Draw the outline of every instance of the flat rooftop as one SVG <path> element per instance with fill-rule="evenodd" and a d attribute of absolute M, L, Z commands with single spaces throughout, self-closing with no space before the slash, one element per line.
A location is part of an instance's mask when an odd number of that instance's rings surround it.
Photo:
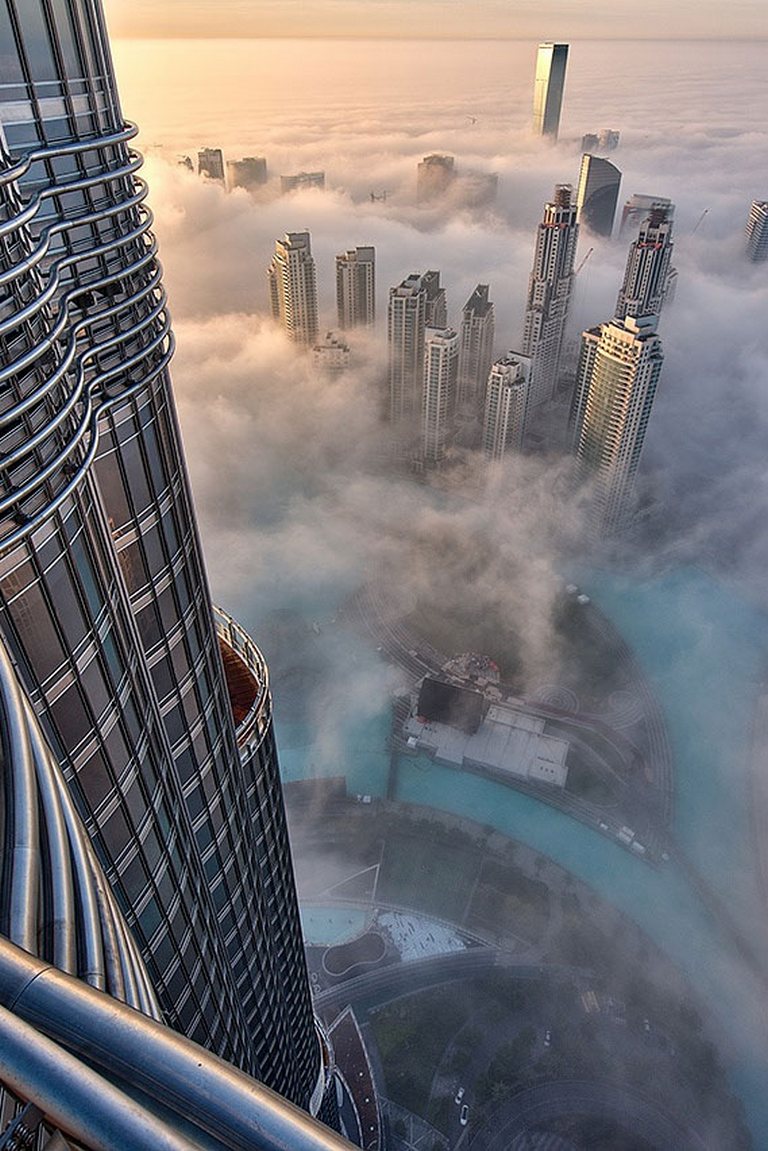
<path fill-rule="evenodd" d="M 535 783 L 544 783 L 563 788 L 567 779 L 566 758 L 569 746 L 568 740 L 545 734 L 546 720 L 502 703 L 493 703 L 475 734 L 471 734 L 443 723 L 432 720 L 426 722 L 413 715 L 404 724 L 404 736 L 416 741 L 416 747 L 449 766 L 492 769 L 497 774 Z"/>

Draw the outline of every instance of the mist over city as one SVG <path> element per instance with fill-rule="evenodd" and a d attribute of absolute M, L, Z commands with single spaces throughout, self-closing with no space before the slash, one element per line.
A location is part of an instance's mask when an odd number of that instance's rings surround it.
<path fill-rule="evenodd" d="M 765 1074 L 765 936 L 755 828 L 723 841 L 718 821 L 743 818 L 765 754 L 750 746 L 752 711 L 764 670 L 765 464 L 768 287 L 762 267 L 744 260 L 745 211 L 768 182 L 761 98 L 762 45 L 580 42 L 571 46 L 558 143 L 532 136 L 529 121 L 534 49 L 524 43 L 440 43 L 251 42 L 119 44 L 117 54 L 125 105 L 139 120 L 178 342 L 174 381 L 214 595 L 248 625 L 270 661 L 284 779 L 346 779 L 346 793 L 394 794 L 385 782 L 388 701 L 413 691 L 407 665 L 381 642 L 388 626 L 429 642 L 446 658 L 468 648 L 493 655 L 518 697 L 562 703 L 570 691 L 607 723 L 640 669 L 606 695 L 584 680 L 611 680 L 610 653 L 588 669 L 563 617 L 564 585 L 582 584 L 646 669 L 662 716 L 668 699 L 673 705 L 671 768 L 676 805 L 691 803 L 677 846 L 706 888 L 704 902 L 731 940 L 703 964 L 686 956 L 679 923 L 697 914 L 678 889 L 668 907 L 654 888 L 617 901 L 647 934 L 639 975 L 618 943 L 609 988 L 626 961 L 625 988 L 644 977 L 671 996 L 669 959 L 703 998 L 725 996 L 741 1021 L 715 1041 L 748 1098 Z M 638 478 L 647 507 L 631 530 L 597 543 L 589 533 L 589 493 L 575 490 L 573 461 L 555 435 L 489 471 L 481 452 L 455 439 L 443 469 L 414 479 L 387 454 L 387 291 L 415 270 L 439 269 L 454 329 L 477 282 L 489 285 L 496 316 L 494 356 L 520 347 L 536 225 L 555 185 L 578 183 L 582 135 L 609 126 L 622 134 L 609 158 L 623 173 L 618 209 L 634 192 L 666 197 L 674 204 L 676 291 L 659 325 L 665 357 Z M 308 230 L 316 265 L 320 332 L 337 328 L 334 257 L 357 244 L 376 248 L 377 322 L 372 330 L 347 332 L 352 366 L 326 375 L 270 319 L 266 273 L 277 238 Z M 597 236 L 582 226 L 562 362 L 575 371 L 580 331 L 611 319 L 632 235 Z M 350 855 L 318 792 L 299 801 L 291 821 L 301 897 L 321 910 L 367 856 Z M 203 147 L 222 147 L 225 157 L 265 156 L 270 176 L 252 193 L 189 173 L 178 159 Z M 548 1129 L 585 1146 L 645 1147 L 649 1129 L 612 1127 L 608 1111 L 590 1133 L 574 1119 Z M 443 802 L 429 799 L 401 770 L 398 799 L 436 805 L 487 825 L 487 806 L 442 774 Z M 417 202 L 416 165 L 431 154 L 454 156 L 457 176 L 440 198 Z M 580 832 L 564 864 L 611 905 L 613 884 Z M 724 790 L 714 807 L 696 799 L 695 765 L 681 783 L 677 760 L 710 743 L 712 787 Z M 565 861 L 547 837 L 563 835 L 560 824 L 541 829 L 509 814 L 507 833 L 556 865 Z M 373 856 L 407 834 L 389 808 L 368 816 Z M 454 1140 L 461 1105 L 440 1105 L 441 1064 L 425 1119 Z M 640 1060 L 651 1078 L 681 1071 L 669 1033 Z M 280 193 L 279 174 L 323 171 L 325 188 Z M 507 1038 L 522 1060 L 550 1052 L 510 1023 Z M 498 174 L 496 197 L 473 203 L 471 173 Z M 591 1033 L 637 1078 L 636 1051 Z M 708 1132 L 704 1121 L 695 1134 L 713 1146 L 737 1146 L 736 1128 Z M 156 83 L 175 93 L 170 104 L 141 108 Z M 400 1012 L 443 1011 L 438 991 L 431 1006 L 407 996 Z M 398 1098 L 392 1052 L 384 1056 L 390 1098 Z M 286 96 L 279 79 L 292 67 L 302 79 Z M 413 856 L 412 906 L 425 909 Z M 259 82 L 244 100 L 241 77 L 254 68 Z M 485 1123 L 490 1112 L 477 1083 L 472 1096 Z M 355 632 L 354 619 L 367 613 L 377 621 Z M 382 1023 L 375 1032 L 386 1049 L 389 1033 Z M 484 1074 L 499 1074 L 499 1050 Z M 735 1002 L 753 1004 L 752 1020 Z"/>
<path fill-rule="evenodd" d="M 0 14 L 0 751 L 0 1084 L 0 1144 L 38 1128 L 83 1145 L 335 1151 L 760 1151 L 768 1146 L 768 466 L 768 161 L 764 57 L 768 30 L 759 0 L 657 3 L 632 16 L 605 3 L 410 0 L 221 0 L 217 6 L 180 0 L 7 0 Z M 61 1110 L 48 1069 L 58 1062 L 76 1104 Z"/>

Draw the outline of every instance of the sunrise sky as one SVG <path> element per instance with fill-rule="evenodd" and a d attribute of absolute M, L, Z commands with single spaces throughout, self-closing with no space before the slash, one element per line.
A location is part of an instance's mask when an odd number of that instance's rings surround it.
<path fill-rule="evenodd" d="M 316 37 L 535 38 L 640 38 L 647 39 L 768 37 L 768 4 L 763 0 L 650 0 L 641 7 L 617 0 L 533 0 L 104 0 L 112 35 L 122 37 Z"/>

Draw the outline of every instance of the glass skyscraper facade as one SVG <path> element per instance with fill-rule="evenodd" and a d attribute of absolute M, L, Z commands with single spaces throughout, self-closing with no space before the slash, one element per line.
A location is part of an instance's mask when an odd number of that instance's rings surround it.
<path fill-rule="evenodd" d="M 548 136 L 556 140 L 558 136 L 569 48 L 569 44 L 545 42 L 538 46 L 536 64 L 533 109 L 533 130 L 536 135 Z"/>
<path fill-rule="evenodd" d="M 312 1016 L 271 723 L 266 667 L 248 637 L 226 616 L 214 625 L 168 374 L 173 345 L 138 157 L 129 144 L 136 130 L 124 121 L 117 95 L 102 11 L 97 0 L 5 0 L 0 6 L 0 531 L 0 635 L 65 777 L 71 797 L 149 974 L 166 1022 L 303 1106 L 317 1110 L 323 1091 L 323 1056 Z"/>
<path fill-rule="evenodd" d="M 577 219 L 594 235 L 610 238 L 612 234 L 622 175 L 618 168 L 606 159 L 589 154 L 583 154 L 581 163 L 577 195 Z"/>

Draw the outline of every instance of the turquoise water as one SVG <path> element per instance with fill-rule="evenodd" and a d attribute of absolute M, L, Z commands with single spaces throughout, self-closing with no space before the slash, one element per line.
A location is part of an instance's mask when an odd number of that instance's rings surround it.
<path fill-rule="evenodd" d="M 675 833 L 707 882 L 728 901 L 732 913 L 737 915 L 748 933 L 765 915 L 756 884 L 754 847 L 750 819 L 750 745 L 755 702 L 768 648 L 768 620 L 701 571 L 686 569 L 647 583 L 594 573 L 582 580 L 604 613 L 614 621 L 644 669 L 662 705 L 673 752 L 676 801 Z"/>
<path fill-rule="evenodd" d="M 330 946 L 355 938 L 363 932 L 367 923 L 368 915 L 366 911 L 352 908 L 317 905 L 302 905 L 300 909 L 303 936 L 307 944 Z"/>
<path fill-rule="evenodd" d="M 580 573 L 578 581 L 631 645 L 662 705 L 673 751 L 676 795 L 675 833 L 699 872 L 721 897 L 752 943 L 761 944 L 764 915 L 756 884 L 750 816 L 749 757 L 753 706 L 768 647 L 768 620 L 702 571 L 687 569 L 644 581 L 604 572 Z M 768 1057 L 760 1009 L 765 995 L 673 862 L 656 870 L 612 842 L 556 810 L 494 782 L 446 768 L 427 759 L 400 758 L 397 798 L 463 815 L 527 843 L 578 876 L 635 921 L 685 973 L 721 1021 L 732 1046 L 725 1052 L 734 1086 L 744 1102 L 756 1141 L 768 1127 Z M 331 739 L 316 740 L 309 723 L 278 723 L 281 759 L 286 779 L 345 773 L 349 791 L 384 795 L 390 760 L 385 744 L 390 722 L 388 692 L 379 694 L 380 709 L 360 705 L 353 689 L 352 705 L 337 707 Z M 335 641 L 354 673 L 345 687 L 386 682 L 386 667 L 354 638 L 340 633 Z"/>

